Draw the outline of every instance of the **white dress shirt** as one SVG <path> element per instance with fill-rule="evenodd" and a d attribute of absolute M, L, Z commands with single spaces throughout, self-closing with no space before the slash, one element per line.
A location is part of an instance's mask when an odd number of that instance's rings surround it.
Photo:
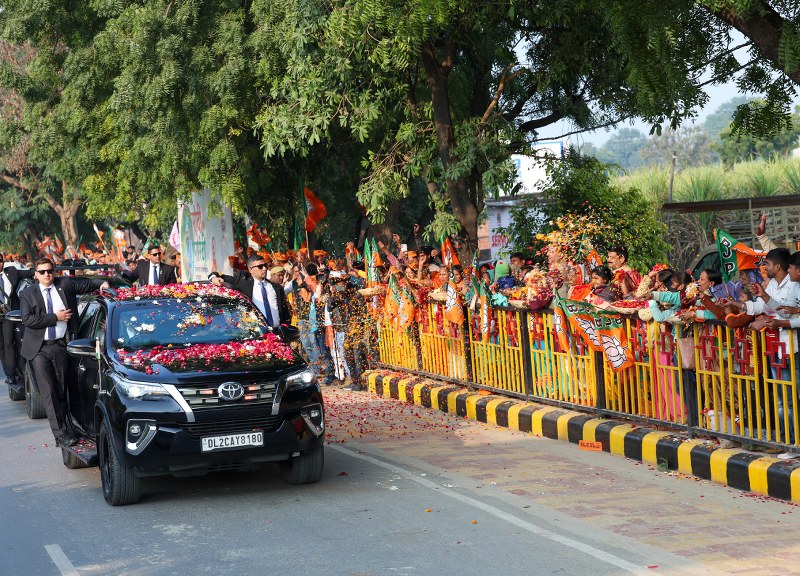
<path fill-rule="evenodd" d="M 769 295 L 770 301 L 768 305 L 762 298 L 758 298 L 755 302 L 745 302 L 747 314 L 755 316 L 765 313 L 773 317 L 781 317 L 781 314 L 774 309 L 781 305 L 796 306 L 797 302 L 795 298 L 795 283 L 791 281 L 788 273 L 784 278 L 782 282 L 777 282 L 774 278 L 770 280 L 765 291 Z M 779 329 L 779 335 L 780 341 L 784 343 L 786 347 L 787 353 L 791 351 L 798 352 L 797 338 L 793 330 L 787 329 Z"/>
<path fill-rule="evenodd" d="M 58 292 L 54 284 L 49 287 L 52 304 L 52 312 L 55 313 L 59 311 L 67 309 Z M 64 337 L 67 330 L 67 321 L 57 321 L 56 328 L 56 340 Z M 48 289 L 40 284 L 39 286 L 45 306 L 45 311 L 47 304 L 47 291 Z M 47 329 L 45 329 L 45 335 L 44 339 L 48 341 L 47 333 Z"/>
<path fill-rule="evenodd" d="M 10 280 L 4 268 L 2 275 L 1 274 L 3 285 L 3 291 L 6 296 L 6 304 L 10 298 L 13 288 Z"/>
<path fill-rule="evenodd" d="M 278 300 L 274 288 L 270 282 L 264 280 L 263 284 L 265 285 L 268 301 L 272 316 L 273 322 L 272 326 L 277 327 L 280 323 L 280 316 L 278 310 Z M 252 301 L 267 318 L 262 295 L 261 286 L 262 282 L 254 280 L 253 295 Z"/>

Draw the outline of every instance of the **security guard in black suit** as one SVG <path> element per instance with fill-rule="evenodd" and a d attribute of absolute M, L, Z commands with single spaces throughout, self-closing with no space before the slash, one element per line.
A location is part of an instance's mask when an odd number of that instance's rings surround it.
<path fill-rule="evenodd" d="M 17 290 L 20 280 L 33 278 L 34 270 L 21 270 L 12 265 L 4 267 L 0 276 L 0 303 L 5 311 L 19 310 L 20 302 Z M 0 323 L 0 349 L 2 349 L 2 365 L 6 378 L 6 384 L 10 385 L 15 384 L 17 379 L 16 369 L 15 323 L 4 319 Z M 0 266 L 4 256 L 0 255 Z"/>
<path fill-rule="evenodd" d="M 149 261 L 145 260 L 141 260 L 137 262 L 136 270 L 132 272 L 127 270 L 122 270 L 122 276 L 132 282 L 138 281 L 140 286 L 149 285 L 167 285 L 177 282 L 175 268 L 161 261 L 163 253 L 159 245 L 149 247 L 147 254 Z"/>
<path fill-rule="evenodd" d="M 233 276 L 221 274 L 215 272 L 210 275 L 211 283 L 221 287 L 226 282 L 253 302 L 263 314 L 273 328 L 277 328 L 281 325 L 289 325 L 291 321 L 291 314 L 283 287 L 270 281 L 266 280 L 267 268 L 264 258 L 258 255 L 252 255 L 247 262 L 247 266 L 250 273 L 236 271 Z"/>
<path fill-rule="evenodd" d="M 36 260 L 35 271 L 38 282 L 22 291 L 20 298 L 22 320 L 26 329 L 23 339 L 21 353 L 23 357 L 30 361 L 36 380 L 37 387 L 41 395 L 52 431 L 57 443 L 63 446 L 70 446 L 78 442 L 67 429 L 66 406 L 66 384 L 69 362 L 65 344 L 77 332 L 78 324 L 77 296 L 110 286 L 105 281 L 64 277 L 54 278 L 54 263 L 48 259 Z"/>

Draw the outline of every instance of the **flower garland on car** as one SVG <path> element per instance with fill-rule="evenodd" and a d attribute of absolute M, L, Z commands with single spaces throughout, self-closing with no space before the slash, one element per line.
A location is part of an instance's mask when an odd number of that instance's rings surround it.
<path fill-rule="evenodd" d="M 196 344 L 185 347 L 165 346 L 156 346 L 148 350 L 138 350 L 131 352 L 121 349 L 115 350 L 123 364 L 135 368 L 143 368 L 146 374 L 158 373 L 151 366 L 156 364 L 172 369 L 200 368 L 209 366 L 213 363 L 240 363 L 254 366 L 269 362 L 289 364 L 297 358 L 291 348 L 276 335 L 270 333 L 257 340 L 236 341 L 220 344 Z M 211 370 L 220 370 L 217 366 Z"/>
<path fill-rule="evenodd" d="M 243 299 L 243 295 L 238 291 L 223 287 L 219 287 L 212 284 L 189 283 L 185 284 L 174 283 L 166 285 L 147 285 L 135 287 L 117 289 L 117 300 L 130 300 L 164 298 L 186 299 L 213 296 L 236 300 Z"/>

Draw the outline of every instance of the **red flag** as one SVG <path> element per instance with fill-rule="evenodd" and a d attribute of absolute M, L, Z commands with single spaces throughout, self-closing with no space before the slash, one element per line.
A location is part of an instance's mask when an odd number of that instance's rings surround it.
<path fill-rule="evenodd" d="M 306 204 L 306 213 L 305 228 L 306 232 L 313 232 L 318 222 L 324 218 L 327 214 L 327 210 L 323 202 L 306 186 L 304 189 L 304 196 Z"/>

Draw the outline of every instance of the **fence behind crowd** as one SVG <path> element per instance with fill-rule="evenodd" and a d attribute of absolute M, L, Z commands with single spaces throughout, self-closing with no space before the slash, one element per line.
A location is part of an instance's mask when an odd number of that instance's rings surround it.
<path fill-rule="evenodd" d="M 548 311 L 532 311 L 516 308 L 490 308 L 485 312 L 467 310 L 464 324 L 453 324 L 444 317 L 444 303 L 431 301 L 417 313 L 417 322 L 407 329 L 398 331 L 385 317 L 379 325 L 379 351 L 381 364 L 387 367 L 474 386 L 510 396 L 564 406 L 601 415 L 623 417 L 739 441 L 748 444 L 774 446 L 799 446 L 797 370 L 800 366 L 796 336 L 793 331 L 752 331 L 746 328 L 733 329 L 715 321 L 686 326 L 644 321 L 634 317 L 624 319 L 627 337 L 634 356 L 634 365 L 620 371 L 614 371 L 602 352 L 592 351 L 577 334 L 570 332 L 569 349 L 562 349 L 553 326 L 554 315 Z"/>

